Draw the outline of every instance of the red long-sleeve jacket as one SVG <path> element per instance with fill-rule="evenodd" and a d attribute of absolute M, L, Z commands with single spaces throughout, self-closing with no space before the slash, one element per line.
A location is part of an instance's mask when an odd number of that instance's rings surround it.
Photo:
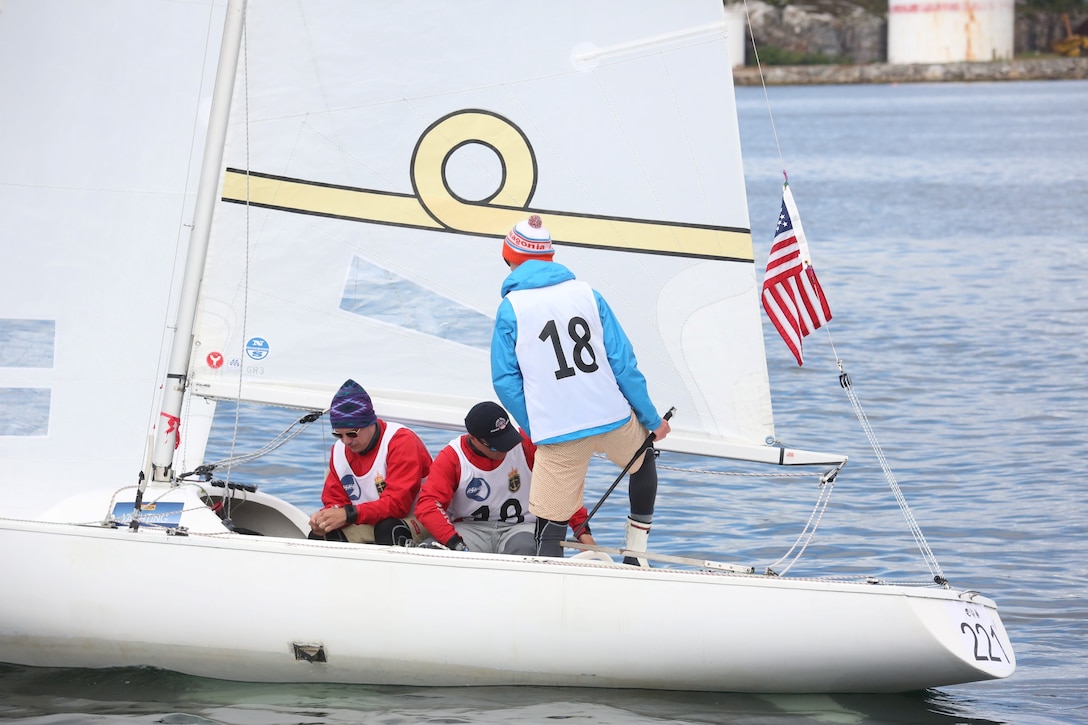
<path fill-rule="evenodd" d="M 416 518 L 434 537 L 436 541 L 446 545 L 457 532 L 447 513 L 458 487 L 461 477 L 461 463 L 456 451 L 451 445 L 447 445 L 436 456 L 427 479 L 420 492 L 415 511 Z M 467 442 L 467 436 L 461 435 L 458 442 L 468 461 L 481 470 L 491 471 L 503 465 L 503 461 L 496 461 L 476 453 Z M 534 466 L 536 446 L 522 433 L 522 446 L 530 469 Z M 575 530 L 589 517 L 583 506 L 570 520 L 570 527 Z"/>
<path fill-rule="evenodd" d="M 385 518 L 404 518 L 410 513 L 423 481 L 427 477 L 431 467 L 432 459 L 423 442 L 414 431 L 402 427 L 390 438 L 386 462 L 385 487 L 377 500 L 357 504 L 357 519 L 346 523 L 373 525 Z M 322 494 L 323 508 L 342 507 L 352 502 L 334 470 L 333 457 L 330 451 L 329 467 Z M 370 471 L 375 462 L 381 443 L 373 446 L 367 453 L 359 455 L 346 448 L 345 453 L 352 471 L 361 476 Z M 386 423 L 379 418 L 378 423 L 381 437 L 386 435 Z"/>

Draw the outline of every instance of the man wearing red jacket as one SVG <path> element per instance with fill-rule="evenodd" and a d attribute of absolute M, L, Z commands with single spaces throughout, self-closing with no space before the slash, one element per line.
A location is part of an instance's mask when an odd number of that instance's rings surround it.
<path fill-rule="evenodd" d="M 348 379 L 334 396 L 329 412 L 333 435 L 337 440 L 332 447 L 328 471 L 322 494 L 323 508 L 310 518 L 311 538 L 389 545 L 403 545 L 409 541 L 420 542 L 427 534 L 410 512 L 431 465 L 431 457 L 421 439 L 409 428 L 377 418 L 370 397 L 358 383 Z"/>
<path fill-rule="evenodd" d="M 535 555 L 535 516 L 528 511 L 528 502 L 536 447 L 515 426 L 504 409 L 494 402 L 482 402 L 472 407 L 465 419 L 467 433 L 450 442 L 436 457 L 421 491 L 415 511 L 416 517 L 438 542 L 450 549 L 509 554 Z M 571 518 L 570 525 L 575 528 L 588 518 L 584 507 Z M 588 528 L 578 539 L 583 543 L 594 544 Z"/>

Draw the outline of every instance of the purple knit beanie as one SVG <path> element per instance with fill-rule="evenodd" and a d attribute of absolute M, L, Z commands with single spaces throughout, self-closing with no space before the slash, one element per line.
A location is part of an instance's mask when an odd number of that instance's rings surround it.
<path fill-rule="evenodd" d="M 333 429 L 364 428 L 374 424 L 377 420 L 370 397 L 362 387 L 353 380 L 349 379 L 340 388 L 334 396 L 330 408 L 330 424 Z"/>

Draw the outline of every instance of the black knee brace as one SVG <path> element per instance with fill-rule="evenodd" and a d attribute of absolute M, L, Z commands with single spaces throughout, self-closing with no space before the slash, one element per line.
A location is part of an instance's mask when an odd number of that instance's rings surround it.
<path fill-rule="evenodd" d="M 382 545 L 389 545 L 404 546 L 409 541 L 413 540 L 412 532 L 408 525 L 401 519 L 397 518 L 389 518 L 379 521 L 374 527 L 375 543 Z"/>
<path fill-rule="evenodd" d="M 564 540 L 568 522 L 543 519 L 538 517 L 536 521 L 534 536 L 537 556 L 556 557 L 563 557 L 563 552 L 560 543 Z"/>
<path fill-rule="evenodd" d="M 323 535 L 317 534 L 311 531 L 307 538 L 314 540 L 321 540 L 347 542 L 348 541 L 345 534 L 342 529 L 335 529 L 337 530 L 330 531 Z"/>
<path fill-rule="evenodd" d="M 637 521 L 645 517 L 647 522 L 652 520 L 658 485 L 658 478 L 656 468 L 656 449 L 650 448 L 647 452 L 641 468 L 629 476 L 629 492 L 630 512 Z"/>

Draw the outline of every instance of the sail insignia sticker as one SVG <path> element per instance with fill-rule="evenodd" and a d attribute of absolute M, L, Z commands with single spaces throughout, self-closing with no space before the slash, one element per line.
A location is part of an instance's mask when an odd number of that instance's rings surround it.
<path fill-rule="evenodd" d="M 246 353 L 248 357 L 254 360 L 263 360 L 269 355 L 269 344 L 265 339 L 258 337 L 253 337 L 246 344 Z"/>

